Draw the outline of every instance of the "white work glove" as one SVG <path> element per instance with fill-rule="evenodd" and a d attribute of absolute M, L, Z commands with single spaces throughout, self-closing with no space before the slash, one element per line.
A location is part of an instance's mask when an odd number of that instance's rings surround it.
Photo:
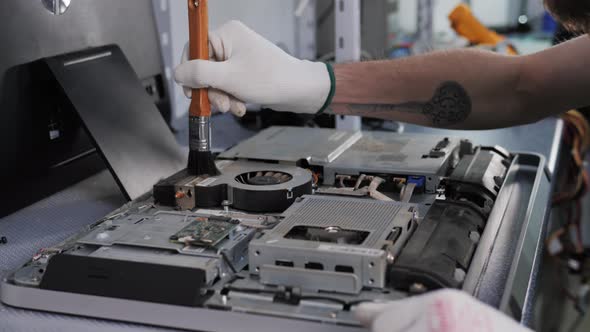
<path fill-rule="evenodd" d="M 187 48 L 181 65 L 176 68 L 175 75 L 176 82 L 186 88 L 210 88 L 209 95 L 212 106 L 222 112 L 230 111 L 241 117 L 246 111 L 244 103 L 258 104 L 277 111 L 283 111 L 314 114 L 326 107 L 334 93 L 334 81 L 331 67 L 323 63 L 300 60 L 291 56 L 238 21 L 230 21 L 216 31 L 209 33 L 210 53 L 211 61 L 197 60 L 187 61 Z"/>
<path fill-rule="evenodd" d="M 465 293 L 457 290 L 442 290 L 394 302 L 383 304 L 368 303 L 359 305 L 355 311 L 356 316 L 364 326 L 370 328 L 372 332 L 470 332 L 474 331 L 493 332 L 530 332 L 530 330 L 493 308 L 477 300 Z"/>

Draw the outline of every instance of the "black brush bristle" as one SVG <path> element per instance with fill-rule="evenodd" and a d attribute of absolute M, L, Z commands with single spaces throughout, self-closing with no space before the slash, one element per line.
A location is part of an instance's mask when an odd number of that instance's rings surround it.
<path fill-rule="evenodd" d="M 205 152 L 195 151 L 190 151 L 189 156 L 188 169 L 191 174 L 199 176 L 200 175 L 204 175 L 215 176 L 220 174 L 220 172 L 217 168 L 212 155 L 210 151 Z"/>

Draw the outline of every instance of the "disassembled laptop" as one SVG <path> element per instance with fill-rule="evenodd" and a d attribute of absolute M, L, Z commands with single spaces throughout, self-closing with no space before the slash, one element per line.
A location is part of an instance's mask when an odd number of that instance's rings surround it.
<path fill-rule="evenodd" d="M 220 155 L 216 164 L 223 174 L 216 177 L 190 177 L 183 171 L 155 185 L 153 192 L 119 209 L 58 246 L 42 250 L 7 280 L 13 285 L 62 292 L 203 308 L 215 311 L 230 311 L 354 326 L 360 325 L 353 316 L 354 307 L 361 302 L 391 300 L 444 287 L 461 288 L 469 274 L 471 261 L 514 156 L 500 148 L 474 147 L 471 141 L 422 135 L 404 135 L 382 132 L 358 133 L 326 129 L 272 127 Z"/>

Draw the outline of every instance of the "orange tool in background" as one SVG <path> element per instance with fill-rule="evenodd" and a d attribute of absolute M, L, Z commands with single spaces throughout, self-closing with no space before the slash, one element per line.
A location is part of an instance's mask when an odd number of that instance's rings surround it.
<path fill-rule="evenodd" d="M 219 171 L 216 166 L 211 153 L 211 126 L 210 122 L 211 114 L 211 106 L 209 101 L 207 89 L 192 89 L 192 98 L 189 110 L 189 156 L 188 169 L 191 174 L 196 175 L 218 175 Z M 208 0 L 188 0 L 189 28 L 189 60 L 209 60 L 208 21 Z"/>
<path fill-rule="evenodd" d="M 506 37 L 500 35 L 484 26 L 473 14 L 469 6 L 465 4 L 459 4 L 451 13 L 449 16 L 452 28 L 456 31 L 457 34 L 467 39 L 471 44 L 484 46 L 497 47 L 505 46 L 509 55 L 517 55 L 518 53 L 515 47 L 507 42 Z"/>

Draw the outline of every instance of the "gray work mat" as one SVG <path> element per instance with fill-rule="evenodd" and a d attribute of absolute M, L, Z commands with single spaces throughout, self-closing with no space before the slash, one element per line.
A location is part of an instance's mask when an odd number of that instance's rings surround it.
<path fill-rule="evenodd" d="M 86 226 L 94 222 L 122 205 L 126 202 L 117 185 L 108 171 L 104 171 L 50 197 L 45 199 L 0 220 L 0 235 L 8 237 L 8 244 L 0 246 L 0 279 L 30 259 L 39 249 L 52 246 L 80 231 Z M 53 331 L 57 332 L 76 331 L 172 331 L 130 324 L 26 310 L 7 307 L 0 303 L 0 331 L 20 332 L 29 331 Z"/>
<path fill-rule="evenodd" d="M 63 191 L 45 199 L 0 220 L 0 235 L 7 237 L 9 242 L 5 245 L 0 245 L 0 279 L 26 262 L 40 249 L 54 245 L 74 234 L 126 203 L 125 199 L 111 174 L 106 170 Z M 48 331 L 53 332 L 86 331 L 177 331 L 131 324 L 19 309 L 8 307 L 0 303 L 0 332 Z M 217 150 L 222 151 L 255 133 L 242 127 L 232 115 L 215 115 L 213 119 L 213 141 Z M 177 133 L 177 141 L 186 145 L 188 132 Z"/>

